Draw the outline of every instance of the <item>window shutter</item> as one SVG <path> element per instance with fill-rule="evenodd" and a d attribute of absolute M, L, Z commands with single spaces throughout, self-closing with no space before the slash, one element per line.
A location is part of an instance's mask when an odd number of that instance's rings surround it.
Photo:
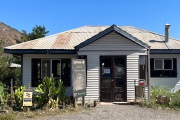
<path fill-rule="evenodd" d="M 32 87 L 37 87 L 39 83 L 40 85 L 41 81 L 41 59 L 32 59 L 31 64 L 32 68 L 31 66 L 31 83 Z"/>
<path fill-rule="evenodd" d="M 173 58 L 173 70 L 177 70 L 177 59 L 175 58 Z"/>
<path fill-rule="evenodd" d="M 154 58 L 150 58 L 150 69 L 153 70 L 154 70 Z"/>

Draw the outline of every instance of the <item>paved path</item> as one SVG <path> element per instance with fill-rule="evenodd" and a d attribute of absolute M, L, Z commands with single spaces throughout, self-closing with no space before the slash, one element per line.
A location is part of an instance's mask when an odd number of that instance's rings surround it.
<path fill-rule="evenodd" d="M 97 107 L 92 109 L 93 110 L 89 110 L 79 113 L 75 113 L 67 115 L 62 115 L 48 116 L 36 119 L 37 120 L 180 120 L 180 112 L 174 111 L 159 110 L 155 110 L 150 108 L 144 108 L 134 105 L 98 105 Z"/>

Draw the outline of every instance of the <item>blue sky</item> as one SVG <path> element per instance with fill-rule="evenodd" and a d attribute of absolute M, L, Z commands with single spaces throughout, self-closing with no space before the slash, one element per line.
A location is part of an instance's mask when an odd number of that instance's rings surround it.
<path fill-rule="evenodd" d="M 1 0 L 0 5 L 1 5 L 0 10 L 0 22 L 3 22 L 8 25 L 19 30 L 20 31 L 25 30 L 29 33 L 35 25 L 44 25 L 49 32 L 48 35 L 58 33 L 67 30 L 87 25 L 110 25 L 115 24 L 119 26 L 133 26 L 152 31 L 160 34 L 164 34 L 164 24 L 168 23 L 171 24 L 170 32 L 170 36 L 174 38 L 180 39 L 180 0 L 27 0 Z"/>

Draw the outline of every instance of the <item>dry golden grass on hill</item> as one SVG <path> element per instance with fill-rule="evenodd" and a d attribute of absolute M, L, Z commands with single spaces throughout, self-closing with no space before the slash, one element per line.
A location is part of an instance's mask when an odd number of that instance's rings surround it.
<path fill-rule="evenodd" d="M 1 22 L 0 23 L 0 40 L 3 44 L 3 48 L 4 47 L 16 44 L 21 42 L 21 32 L 20 32 L 17 30 Z"/>

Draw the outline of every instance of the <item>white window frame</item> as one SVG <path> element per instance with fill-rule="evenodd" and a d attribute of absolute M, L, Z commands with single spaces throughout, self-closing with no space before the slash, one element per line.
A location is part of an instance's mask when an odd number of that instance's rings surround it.
<path fill-rule="evenodd" d="M 50 75 L 52 75 L 52 61 L 55 60 L 59 60 L 60 62 L 60 77 L 53 77 L 56 78 L 61 78 L 61 67 L 62 63 L 61 65 L 61 59 L 57 59 L 59 58 L 55 59 L 43 58 L 45 59 L 41 59 L 41 79 L 43 79 L 43 77 L 42 70 L 43 72 L 42 68 L 43 70 L 42 65 L 42 61 L 45 60 L 50 60 Z"/>
<path fill-rule="evenodd" d="M 154 70 L 173 70 L 173 59 L 171 58 L 154 58 Z M 165 69 L 164 66 L 164 60 L 171 60 L 171 64 L 172 68 L 170 69 Z M 161 60 L 162 62 L 162 69 L 156 69 L 156 68 L 155 64 L 156 66 L 155 61 L 157 60 Z"/>

